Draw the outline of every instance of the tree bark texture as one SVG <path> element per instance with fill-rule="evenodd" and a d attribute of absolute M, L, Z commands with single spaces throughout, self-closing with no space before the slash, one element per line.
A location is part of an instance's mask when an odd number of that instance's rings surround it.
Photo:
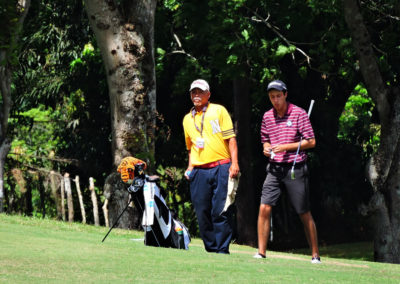
<path fill-rule="evenodd" d="M 154 155 L 154 133 L 156 97 L 155 92 L 156 88 L 154 62 L 154 19 L 156 4 L 156 0 L 140 0 L 132 1 L 128 15 L 122 15 L 114 1 L 96 0 L 84 0 L 91 27 L 95 33 L 97 42 L 101 51 L 106 70 L 110 101 L 112 132 L 112 150 L 115 168 L 125 156 L 137 156 L 150 162 Z"/>
<path fill-rule="evenodd" d="M 17 9 L 19 15 L 18 19 L 14 26 L 12 35 L 9 39 L 9 43 L 5 45 L 1 44 L 0 51 L 0 93 L 2 100 L 0 107 L 1 111 L 0 116 L 0 185 L 0 213 L 4 212 L 4 169 L 5 159 L 10 148 L 10 141 L 7 137 L 8 121 L 12 105 L 11 94 L 11 82 L 12 68 L 11 61 L 14 50 L 17 46 L 17 45 L 22 27 L 30 6 L 30 0 L 18 0 L 16 9 Z"/>
<path fill-rule="evenodd" d="M 233 81 L 234 107 L 234 114 L 236 129 L 238 134 L 237 138 L 238 146 L 238 152 L 239 164 L 241 171 L 241 175 L 236 198 L 236 210 L 237 232 L 237 242 L 240 244 L 246 244 L 255 247 L 257 244 L 256 235 L 257 237 L 257 219 L 259 203 L 256 199 L 257 193 L 253 180 L 252 161 L 252 149 L 254 146 L 251 140 L 250 126 L 250 98 L 248 81 L 244 78 L 238 78 Z"/>
<path fill-rule="evenodd" d="M 374 252 L 375 260 L 381 262 L 400 263 L 400 90 L 396 87 L 388 88 L 378 66 L 376 57 L 373 50 L 371 40 L 369 34 L 362 17 L 358 1 L 354 0 L 344 0 L 344 7 L 345 18 L 351 34 L 356 52 L 359 58 L 359 63 L 363 78 L 369 94 L 373 99 L 378 109 L 381 126 L 381 130 L 380 145 L 377 151 L 371 159 L 368 168 L 368 177 L 374 191 L 374 194 L 369 203 L 369 212 L 372 217 L 374 229 Z"/>
<path fill-rule="evenodd" d="M 113 165 L 115 169 L 125 156 L 134 156 L 146 161 L 149 167 L 154 159 L 154 141 L 156 98 L 156 87 L 154 53 L 154 20 L 156 5 L 156 0 L 137 0 L 131 1 L 129 7 L 124 7 L 125 14 L 121 13 L 115 1 L 97 0 L 84 0 L 91 27 L 94 31 L 99 48 L 100 48 L 106 71 L 110 102 L 111 114 L 112 142 Z M 112 193 L 125 193 L 110 198 L 109 213 L 111 222 L 113 218 L 119 211 L 119 205 L 127 202 L 125 194 L 127 190 L 123 187 L 108 191 Z M 126 223 L 128 228 L 132 228 L 131 224 Z M 117 201 L 118 197 L 123 199 Z"/>

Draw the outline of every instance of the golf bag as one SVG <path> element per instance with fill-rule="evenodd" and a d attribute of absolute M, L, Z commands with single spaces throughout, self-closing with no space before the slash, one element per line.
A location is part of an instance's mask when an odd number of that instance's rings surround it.
<path fill-rule="evenodd" d="M 137 209 L 143 212 L 142 225 L 145 232 L 145 245 L 152 246 L 169 247 L 183 249 L 187 249 L 191 240 L 188 230 L 183 223 L 176 219 L 168 208 L 159 188 L 157 184 L 158 176 L 149 176 L 145 175 L 146 163 L 133 157 L 126 157 L 121 162 L 118 168 L 123 182 L 129 184 L 128 191 L 130 194 L 130 201 L 133 201 Z"/>
<path fill-rule="evenodd" d="M 191 240 L 188 230 L 184 224 L 175 218 L 169 208 L 168 208 L 159 188 L 156 183 L 158 181 L 158 177 L 140 176 L 135 176 L 133 183 L 128 189 L 131 195 L 131 199 L 139 210 L 143 211 L 142 225 L 145 232 L 145 245 L 152 246 L 169 247 L 183 249 L 188 249 L 188 246 Z"/>

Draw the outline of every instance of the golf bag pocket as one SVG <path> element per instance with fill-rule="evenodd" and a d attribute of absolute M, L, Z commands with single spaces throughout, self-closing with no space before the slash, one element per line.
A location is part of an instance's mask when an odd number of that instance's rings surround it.
<path fill-rule="evenodd" d="M 142 224 L 145 231 L 145 244 L 149 246 L 154 246 L 169 247 L 183 249 L 187 249 L 191 240 L 190 239 L 189 231 L 183 223 L 178 220 L 174 219 L 170 210 L 167 206 L 164 198 L 161 194 L 160 189 L 155 182 L 149 181 L 147 178 L 143 188 L 143 192 L 137 192 L 134 194 L 138 194 L 142 193 L 142 196 L 137 196 L 137 203 L 141 199 L 140 203 L 144 204 Z"/>

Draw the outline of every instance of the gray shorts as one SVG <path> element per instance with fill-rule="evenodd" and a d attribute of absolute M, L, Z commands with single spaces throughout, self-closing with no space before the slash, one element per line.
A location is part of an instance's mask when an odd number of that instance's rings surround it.
<path fill-rule="evenodd" d="M 267 167 L 267 175 L 263 185 L 261 197 L 261 204 L 265 204 L 275 206 L 281 193 L 282 188 L 285 188 L 292 204 L 297 214 L 302 214 L 310 211 L 309 196 L 309 178 L 308 169 L 306 163 L 296 164 L 294 172 L 295 172 L 295 180 L 291 179 L 291 172 L 292 164 L 269 163 Z"/>

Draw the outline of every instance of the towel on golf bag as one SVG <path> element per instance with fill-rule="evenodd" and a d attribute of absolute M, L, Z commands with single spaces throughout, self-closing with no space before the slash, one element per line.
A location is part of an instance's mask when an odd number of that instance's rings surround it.
<path fill-rule="evenodd" d="M 160 190 L 156 183 L 156 179 L 153 177 L 146 176 L 145 183 L 141 190 L 134 192 L 130 191 L 132 195 L 133 202 L 137 208 L 143 211 L 142 225 L 145 232 L 145 245 L 177 248 L 182 249 L 187 249 L 191 240 L 189 232 L 185 225 L 174 217 L 170 210 L 167 206 L 165 200 L 161 194 Z"/>

